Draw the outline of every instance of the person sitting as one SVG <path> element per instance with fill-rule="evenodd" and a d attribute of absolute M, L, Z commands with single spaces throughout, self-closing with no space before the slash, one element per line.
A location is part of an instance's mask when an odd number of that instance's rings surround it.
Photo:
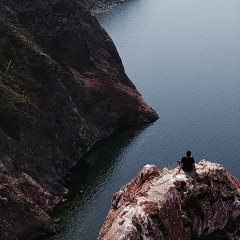
<path fill-rule="evenodd" d="M 190 154 L 192 154 L 190 150 L 189 149 L 186 153 L 186 156 L 182 157 L 182 159 L 181 159 L 178 173 L 180 173 L 181 170 L 183 170 L 187 176 L 196 177 L 197 175 L 195 164 L 195 162 L 194 157 Z"/>

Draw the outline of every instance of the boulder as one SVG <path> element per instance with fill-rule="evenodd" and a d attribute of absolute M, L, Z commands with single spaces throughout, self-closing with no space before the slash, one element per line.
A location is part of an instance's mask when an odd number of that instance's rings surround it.
<path fill-rule="evenodd" d="M 138 175 L 129 183 L 124 186 L 113 196 L 111 208 L 100 231 L 98 240 L 138 240 L 142 239 L 149 240 L 176 240 L 199 239 L 203 240 L 207 239 L 211 240 L 216 239 L 233 240 L 240 239 L 240 194 L 239 181 L 228 172 L 222 165 L 203 160 L 196 165 L 198 175 L 197 179 L 186 176 L 184 172 L 178 173 L 178 168 L 158 170 L 155 165 L 146 165 Z"/>

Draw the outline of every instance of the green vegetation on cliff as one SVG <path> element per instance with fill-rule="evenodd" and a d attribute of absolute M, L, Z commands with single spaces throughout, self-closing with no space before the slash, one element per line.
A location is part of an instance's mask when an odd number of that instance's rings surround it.
<path fill-rule="evenodd" d="M 34 78 L 31 72 L 31 60 L 34 55 L 36 55 L 36 51 L 39 51 L 34 43 L 27 39 L 25 35 L 22 33 L 23 29 L 17 27 L 7 23 L 1 20 L 0 29 L 0 80 L 1 94 L 4 94 L 7 99 L 5 104 L 9 105 L 5 107 L 14 107 L 14 103 L 21 102 L 27 102 L 36 106 L 40 106 L 41 92 L 41 83 L 39 79 Z"/>

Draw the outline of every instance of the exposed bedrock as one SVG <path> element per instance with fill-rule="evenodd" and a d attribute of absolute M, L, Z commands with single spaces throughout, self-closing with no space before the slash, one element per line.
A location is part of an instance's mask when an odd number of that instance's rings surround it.
<path fill-rule="evenodd" d="M 158 240 L 212 240 L 216 239 L 229 240 L 233 240 L 240 239 L 240 182 L 227 171 L 222 165 L 203 160 L 196 164 L 199 177 L 196 181 L 188 177 L 183 173 L 177 174 L 179 168 L 158 170 L 155 165 L 146 165 L 138 175 L 129 183 L 124 186 L 113 196 L 112 205 L 99 234 L 98 240 Z"/>

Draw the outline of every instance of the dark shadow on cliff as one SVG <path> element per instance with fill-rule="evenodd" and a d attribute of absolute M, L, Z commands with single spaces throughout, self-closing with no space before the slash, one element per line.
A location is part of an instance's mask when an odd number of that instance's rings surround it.
<path fill-rule="evenodd" d="M 108 137 L 100 141 L 87 153 L 84 158 L 75 165 L 69 172 L 69 174 L 66 180 L 66 187 L 71 189 L 74 185 L 79 185 L 79 183 L 87 183 L 90 179 L 94 179 L 101 175 L 102 172 L 106 173 L 107 172 L 111 172 L 111 169 L 117 164 L 118 158 L 121 154 L 135 139 L 139 137 L 139 136 L 149 125 L 134 126 L 136 127 L 127 128 L 116 131 Z"/>
<path fill-rule="evenodd" d="M 68 175 L 65 180 L 66 180 L 65 188 L 66 186 L 70 193 L 65 197 L 68 200 L 58 205 L 51 216 L 55 219 L 60 219 L 59 226 L 59 235 L 64 231 L 65 226 L 68 226 L 73 217 L 80 208 L 85 208 L 88 204 L 87 199 L 94 195 L 95 191 L 103 182 L 108 181 L 116 168 L 120 163 L 120 157 L 124 150 L 125 150 L 151 125 L 142 125 L 134 127 L 118 130 L 108 137 L 98 142 L 76 165 L 70 170 Z M 44 237 L 37 238 L 37 240 L 63 239 L 56 237 L 46 236 Z"/>

